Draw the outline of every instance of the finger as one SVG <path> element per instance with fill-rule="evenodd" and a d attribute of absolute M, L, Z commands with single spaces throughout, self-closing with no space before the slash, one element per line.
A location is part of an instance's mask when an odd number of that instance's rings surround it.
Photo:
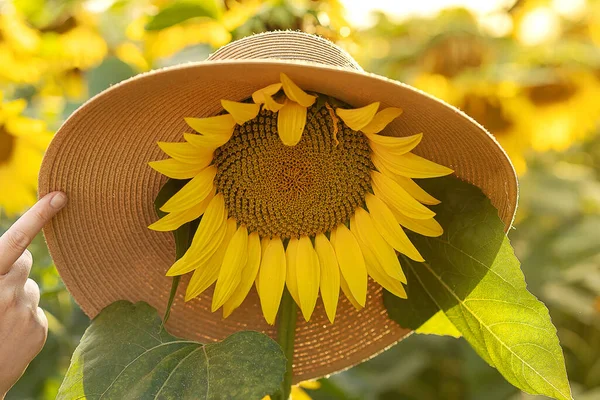
<path fill-rule="evenodd" d="M 47 339 L 48 331 L 48 322 L 47 317 L 44 311 L 39 307 L 35 311 L 35 317 L 37 321 L 37 324 L 39 328 L 38 334 L 36 336 L 38 340 L 36 348 L 37 347 L 35 355 L 39 354 L 43 347 Z"/>
<path fill-rule="evenodd" d="M 0 278 L 2 285 L 12 285 L 16 287 L 23 287 L 30 273 L 33 262 L 33 259 L 31 254 L 27 249 L 13 265 L 9 271 L 6 275 L 1 275 Z"/>
<path fill-rule="evenodd" d="M 48 340 L 48 318 L 44 312 L 40 307 L 33 310 L 34 320 L 35 318 L 35 324 L 30 331 L 31 339 L 29 343 L 32 347 L 33 352 L 31 355 L 33 359 L 43 349 L 47 338 Z"/>
<path fill-rule="evenodd" d="M 38 285 L 35 281 L 31 279 L 27 279 L 27 280 L 23 288 L 23 302 L 29 307 L 33 310 L 37 309 L 39 304 L 40 298 L 40 290 Z"/>
<path fill-rule="evenodd" d="M 23 253 L 32 240 L 41 230 L 48 221 L 66 205 L 67 199 L 66 195 L 61 192 L 54 192 L 47 195 L 39 201 L 10 227 L 0 238 L 0 275 L 6 274 Z"/>
<path fill-rule="evenodd" d="M 40 324 L 44 329 L 47 336 L 48 326 L 48 322 L 47 317 L 45 313 L 42 308 L 38 307 L 37 308 L 36 313 L 38 320 Z"/>

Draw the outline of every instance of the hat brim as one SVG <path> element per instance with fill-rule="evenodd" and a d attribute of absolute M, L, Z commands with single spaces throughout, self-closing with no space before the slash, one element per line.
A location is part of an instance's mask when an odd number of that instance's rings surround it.
<path fill-rule="evenodd" d="M 508 230 L 516 208 L 517 182 L 513 167 L 498 143 L 480 125 L 458 110 L 411 87 L 373 74 L 322 65 L 291 61 L 263 60 L 204 61 L 172 67 L 140 75 L 117 85 L 90 100 L 73 114 L 58 131 L 45 156 L 39 179 L 40 196 L 57 189 L 68 193 L 70 204 L 45 229 L 47 244 L 65 285 L 86 314 L 93 318 L 106 306 L 117 300 L 144 301 L 164 312 L 172 280 L 164 274 L 174 260 L 174 242 L 170 233 L 153 232 L 146 227 L 156 220 L 152 202 L 166 178 L 149 168 L 148 161 L 166 158 L 155 143 L 159 141 L 180 141 L 187 128 L 183 117 L 207 117 L 222 111 L 220 99 L 239 101 L 248 98 L 253 91 L 279 81 L 280 72 L 284 72 L 303 89 L 333 96 L 353 106 L 362 106 L 377 100 L 384 106 L 401 107 L 405 112 L 385 129 L 386 135 L 405 136 L 423 132 L 423 140 L 415 152 L 455 170 L 457 176 L 481 188 L 491 200 Z M 379 287 L 371 282 L 367 306 L 359 312 L 341 295 L 335 324 L 328 323 L 320 301 L 310 323 L 299 317 L 294 358 L 295 381 L 319 377 L 349 367 L 369 358 L 398 341 L 410 332 L 388 319 Z M 241 307 L 226 319 L 210 310 L 212 289 L 186 304 L 183 297 L 188 278 L 183 278 L 167 327 L 172 334 L 202 342 L 220 340 L 237 331 L 247 329 L 261 331 L 274 336 L 275 330 L 264 322 L 257 296 L 254 289 Z"/>

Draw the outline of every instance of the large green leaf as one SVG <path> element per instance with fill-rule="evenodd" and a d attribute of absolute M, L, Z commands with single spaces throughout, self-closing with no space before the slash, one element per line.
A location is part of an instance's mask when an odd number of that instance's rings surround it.
<path fill-rule="evenodd" d="M 109 306 L 96 317 L 84 335 L 72 358 L 66 377 L 60 388 L 57 399 L 195 399 L 259 399 L 278 390 L 283 378 L 286 360 L 278 344 L 265 335 L 257 332 L 245 331 L 235 333 L 219 343 L 203 344 L 174 337 L 161 328 L 161 321 L 154 308 L 145 303 L 132 303 L 121 301 Z"/>
<path fill-rule="evenodd" d="M 158 12 L 146 25 L 145 29 L 149 31 L 164 29 L 180 23 L 192 18 L 201 17 L 208 17 L 216 20 L 220 15 L 220 9 L 217 3 L 219 0 L 199 0 L 193 1 L 189 0 L 187 1 L 180 1 L 169 4 Z"/>
<path fill-rule="evenodd" d="M 559 399 L 572 399 L 561 348 L 547 309 L 537 298 L 527 291 L 525 280 L 496 210 L 480 190 L 455 178 L 441 178 L 423 186 L 443 202 L 434 208 L 445 231 L 440 238 L 428 238 L 411 234 L 411 239 L 428 262 L 418 263 L 403 257 L 401 261 L 407 275 L 408 299 L 400 299 L 386 292 L 384 300 L 390 316 L 403 326 L 416 329 L 440 309 L 483 359 L 499 370 L 508 381 L 525 392 L 544 395 Z"/>

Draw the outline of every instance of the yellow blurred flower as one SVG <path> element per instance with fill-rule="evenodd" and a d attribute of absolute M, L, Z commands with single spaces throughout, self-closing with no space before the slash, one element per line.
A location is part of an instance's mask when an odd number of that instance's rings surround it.
<path fill-rule="evenodd" d="M 524 173 L 526 169 L 524 155 L 531 145 L 531 129 L 530 116 L 522 110 L 529 105 L 516 84 L 509 82 L 491 82 L 487 80 L 452 80 L 440 75 L 433 75 L 425 74 L 418 77 L 413 84 L 417 87 L 459 108 L 482 125 L 493 134 L 508 154 L 518 173 Z"/>
<path fill-rule="evenodd" d="M 148 20 L 145 16 L 133 21 L 128 28 L 127 33 L 130 40 L 142 41 L 144 49 L 144 54 L 147 60 L 151 62 L 157 59 L 169 57 L 190 46 L 202 43 L 207 43 L 214 47 L 219 47 L 228 43 L 231 39 L 231 35 L 222 23 L 217 21 L 205 19 L 200 21 L 188 21 L 157 31 L 145 31 L 144 27 Z M 124 62 L 129 62 L 125 58 Z"/>
<path fill-rule="evenodd" d="M 87 70 L 101 63 L 108 52 L 108 48 L 106 42 L 94 27 L 77 25 L 63 33 L 51 32 L 44 33 L 41 48 L 42 56 L 56 68 L 67 70 L 76 68 L 82 70 Z"/>
<path fill-rule="evenodd" d="M 28 84 L 37 82 L 40 79 L 45 68 L 44 62 L 38 57 L 38 53 L 40 44 L 40 36 L 38 32 L 27 25 L 20 15 L 14 12 L 4 12 L 0 14 L 0 80 L 11 82 Z"/>
<path fill-rule="evenodd" d="M 42 97 L 50 96 L 57 97 L 64 97 L 64 100 L 84 101 L 88 97 L 87 84 L 83 73 L 84 72 L 77 68 L 65 70 L 52 75 L 47 76 L 45 82 L 40 88 L 39 92 Z"/>
<path fill-rule="evenodd" d="M 17 54 L 4 42 L 0 42 L 0 81 L 3 81 L 13 83 L 32 84 L 38 82 L 41 78 L 46 66 L 42 59 L 35 57 Z"/>
<path fill-rule="evenodd" d="M 230 2 L 227 9 L 221 15 L 219 19 L 196 18 L 156 31 L 148 31 L 144 29 L 150 18 L 146 14 L 132 21 L 126 31 L 126 35 L 129 40 L 135 42 L 141 42 L 142 50 L 130 42 L 122 43 L 117 50 L 117 56 L 123 61 L 141 70 L 149 69 L 155 60 L 170 57 L 189 46 L 205 43 L 217 49 L 233 40 L 230 32 L 242 25 L 263 6 L 264 1 L 258 0 L 250 0 L 242 2 Z"/>
<path fill-rule="evenodd" d="M 21 115 L 26 106 L 26 102 L 21 99 L 8 102 L 2 102 L 2 96 L 0 92 L 0 181 L 2 185 L 0 192 L 0 208 L 10 216 L 16 215 L 35 202 L 36 198 L 35 193 L 37 185 L 37 177 L 44 150 L 47 146 L 52 136 L 46 129 L 46 125 L 43 121 L 31 119 Z"/>
<path fill-rule="evenodd" d="M 562 151 L 566 149 L 574 142 L 583 140 L 592 132 L 600 120 L 600 102 L 594 100 L 600 98 L 600 82 L 590 71 L 578 70 L 567 73 L 557 72 L 551 80 L 524 88 L 529 101 L 529 107 L 521 111 L 531 119 L 531 147 L 537 151 L 555 150 Z"/>
<path fill-rule="evenodd" d="M 265 2 L 262 0 L 249 0 L 242 3 L 236 2 L 229 2 L 227 11 L 224 12 L 221 18 L 222 25 L 226 30 L 230 32 L 244 24 L 250 18 L 256 14 Z"/>
<path fill-rule="evenodd" d="M 436 39 L 425 52 L 421 60 L 423 70 L 434 74 L 438 74 L 450 77 L 457 75 L 469 68 L 477 68 L 484 64 L 489 57 L 489 49 L 482 38 L 472 34 L 460 33 L 453 33 Z"/>
<path fill-rule="evenodd" d="M 150 69 L 150 65 L 148 61 L 145 57 L 143 51 L 135 44 L 131 42 L 126 42 L 119 45 L 115 50 L 115 55 L 122 61 L 128 64 L 134 68 L 139 71 L 146 71 Z"/>
<path fill-rule="evenodd" d="M 600 97 L 600 82 L 592 73 L 582 70 L 551 71 L 543 81 L 540 77 L 544 71 L 537 72 L 538 82 L 524 86 L 516 82 L 505 81 L 495 82 L 479 77 L 472 79 L 449 79 L 443 76 L 424 74 L 419 76 L 413 84 L 419 88 L 456 106 L 480 123 L 494 135 L 509 155 L 518 173 L 522 174 L 526 171 L 525 156 L 527 151 L 545 151 L 552 150 L 563 151 L 575 142 L 580 141 L 593 132 L 600 118 L 600 102 L 591 100 Z"/>
<path fill-rule="evenodd" d="M 301 382 L 297 385 L 292 386 L 291 393 L 291 400 L 309 400 L 313 399 L 302 389 L 307 389 L 314 390 L 319 389 L 321 385 L 318 381 L 305 381 Z M 266 396 L 261 400 L 271 400 L 271 396 Z"/>
<path fill-rule="evenodd" d="M 0 28 L 2 31 L 2 38 L 16 53 L 32 55 L 38 50 L 40 43 L 40 35 L 38 31 L 28 26 L 22 18 L 21 16 L 14 12 L 7 12 L 0 14 Z"/>

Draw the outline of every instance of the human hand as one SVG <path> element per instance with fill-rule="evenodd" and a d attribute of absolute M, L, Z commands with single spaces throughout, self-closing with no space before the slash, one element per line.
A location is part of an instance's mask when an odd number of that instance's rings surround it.
<path fill-rule="evenodd" d="M 40 298 L 39 288 L 35 282 L 28 278 L 32 264 L 32 256 L 26 249 L 45 224 L 65 206 L 67 201 L 66 195 L 60 192 L 54 192 L 47 195 L 39 201 L 0 237 L 0 400 L 4 398 L 8 391 L 22 375 L 31 361 L 41 350 L 46 340 L 48 324 L 45 314 L 38 306 Z"/>

